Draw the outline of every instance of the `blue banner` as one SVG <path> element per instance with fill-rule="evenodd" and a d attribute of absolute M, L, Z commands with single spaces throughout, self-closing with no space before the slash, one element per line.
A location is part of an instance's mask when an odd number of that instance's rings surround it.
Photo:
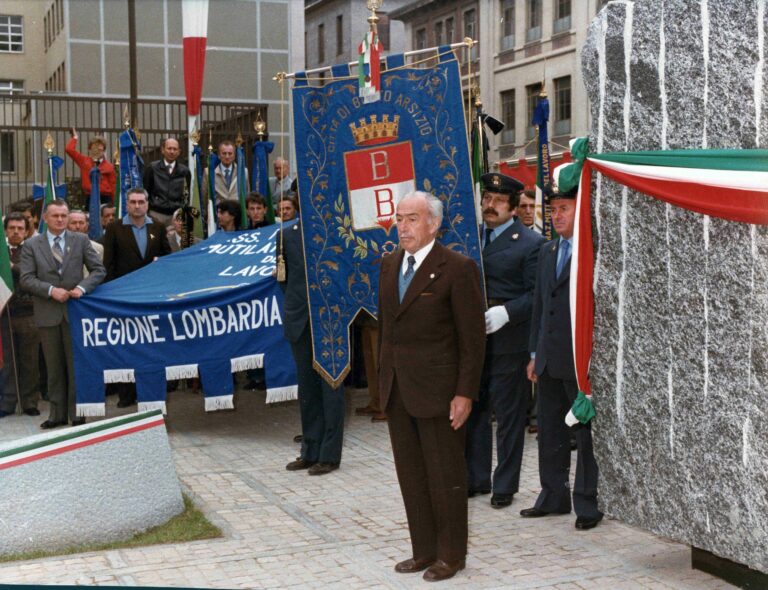
<path fill-rule="evenodd" d="M 218 232 L 206 241 L 163 258 L 122 278 L 104 284 L 82 298 L 68 302 L 77 390 L 78 416 L 104 416 L 104 383 L 135 382 L 140 411 L 159 408 L 165 410 L 166 380 L 200 377 L 207 410 L 233 408 L 233 372 L 264 367 L 267 387 L 267 402 L 296 399 L 296 374 L 290 347 L 284 337 L 282 322 L 283 294 L 274 277 L 277 225 L 272 227 L 240 232 Z"/>
<path fill-rule="evenodd" d="M 546 203 L 544 192 L 544 187 L 551 184 L 551 173 L 550 150 L 548 138 L 549 101 L 544 94 L 539 96 L 533 115 L 531 124 L 538 129 L 536 200 L 537 213 L 535 217 L 534 228 L 548 239 L 552 239 L 556 235 Z M 541 217 L 538 216 L 541 211 Z"/>
<path fill-rule="evenodd" d="M 143 181 L 144 163 L 141 155 L 142 147 L 133 129 L 128 128 L 119 135 L 120 157 L 120 177 L 118 181 L 120 184 L 120 202 L 115 204 L 117 208 L 116 218 L 119 219 L 127 213 L 126 206 L 126 199 L 128 191 L 132 188 L 137 187 L 143 187 Z"/>
<path fill-rule="evenodd" d="M 398 250 L 398 237 L 394 226 L 397 201 L 415 189 L 433 193 L 444 202 L 444 217 L 438 240 L 451 249 L 474 258 L 480 266 L 480 246 L 462 98 L 459 67 L 451 52 L 445 52 L 443 61 L 430 68 L 393 67 L 382 73 L 380 101 L 367 104 L 358 95 L 358 83 L 337 67 L 332 72 L 337 79 L 319 87 L 308 87 L 305 75 L 297 74 L 292 93 L 297 167 L 315 366 L 329 383 L 338 384 L 350 369 L 349 325 L 362 310 L 376 317 L 379 267 L 382 257 Z"/>
<path fill-rule="evenodd" d="M 251 190 L 259 193 L 263 196 L 268 196 L 269 184 L 268 155 L 274 150 L 274 143 L 267 141 L 255 141 L 252 147 L 252 155 L 253 157 L 251 177 Z"/>

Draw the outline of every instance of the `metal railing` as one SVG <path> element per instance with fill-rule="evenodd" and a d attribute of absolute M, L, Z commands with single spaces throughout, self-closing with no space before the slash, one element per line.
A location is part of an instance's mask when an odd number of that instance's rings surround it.
<path fill-rule="evenodd" d="M 111 161 L 118 146 L 117 137 L 123 129 L 124 112 L 129 104 L 127 99 L 94 98 L 69 95 L 44 94 L 36 95 L 12 94 L 0 96 L 0 206 L 4 213 L 9 203 L 30 197 L 34 186 L 44 182 L 47 153 L 43 146 L 49 132 L 55 143 L 54 153 L 64 159 L 66 164 L 58 172 L 58 182 L 68 184 L 68 197 L 77 203 L 82 203 L 86 197 L 80 189 L 80 172 L 72 160 L 65 156 L 65 147 L 70 138 L 69 130 L 74 127 L 79 134 L 78 150 L 86 153 L 89 138 L 95 135 L 104 136 L 107 142 L 107 158 Z M 143 150 L 142 156 L 147 163 L 160 157 L 160 144 L 165 137 L 174 137 L 179 140 L 183 155 L 187 153 L 187 113 L 184 101 L 139 99 L 135 104 L 136 119 L 133 126 L 138 129 Z M 246 157 L 250 167 L 251 147 L 256 138 L 253 126 L 260 114 L 263 120 L 267 121 L 267 106 L 253 103 L 205 102 L 201 105 L 202 135 L 200 143 L 205 154 L 210 141 L 215 149 L 219 142 L 225 139 L 235 140 L 238 133 L 242 134 L 246 150 Z"/>

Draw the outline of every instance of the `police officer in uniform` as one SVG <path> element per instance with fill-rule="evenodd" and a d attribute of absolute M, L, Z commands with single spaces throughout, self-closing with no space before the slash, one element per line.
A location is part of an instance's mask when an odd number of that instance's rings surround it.
<path fill-rule="evenodd" d="M 482 206 L 483 224 L 482 229 L 483 255 L 488 309 L 485 315 L 487 336 L 485 361 L 479 399 L 468 419 L 466 454 L 468 473 L 468 493 L 470 497 L 493 492 L 490 503 L 495 509 L 509 506 L 518 490 L 523 452 L 528 395 L 521 384 L 526 378 L 532 302 L 539 248 L 544 240 L 539 234 L 526 227 L 515 215 L 523 185 L 515 179 L 498 173 L 487 173 L 480 178 L 483 185 Z M 492 413 L 496 416 L 497 466 L 492 475 Z"/>

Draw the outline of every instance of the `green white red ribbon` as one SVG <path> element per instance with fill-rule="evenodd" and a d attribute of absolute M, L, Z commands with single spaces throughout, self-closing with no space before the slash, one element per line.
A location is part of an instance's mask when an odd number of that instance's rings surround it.
<path fill-rule="evenodd" d="M 380 83 L 380 55 L 383 48 L 376 33 L 372 31 L 368 31 L 363 40 L 358 47 L 358 52 L 359 56 L 358 63 L 359 96 L 365 98 L 364 102 L 374 102 L 379 99 Z"/>
<path fill-rule="evenodd" d="M 574 252 L 571 265 L 570 299 L 574 358 L 579 389 L 590 397 L 589 371 L 593 342 L 594 308 L 593 286 L 594 258 L 591 213 L 591 185 L 593 172 L 599 172 L 608 178 L 651 197 L 688 210 L 730 221 L 768 226 L 768 150 L 681 150 L 588 154 L 588 138 L 580 138 L 572 144 L 573 164 L 558 175 L 558 187 L 563 193 L 578 184 L 577 205 L 574 235 Z"/>

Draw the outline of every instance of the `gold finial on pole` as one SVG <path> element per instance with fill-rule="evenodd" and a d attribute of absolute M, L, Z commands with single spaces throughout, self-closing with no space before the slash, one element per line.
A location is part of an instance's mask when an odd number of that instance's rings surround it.
<path fill-rule="evenodd" d="M 117 136 L 116 147 L 115 151 L 113 153 L 113 163 L 118 164 L 119 162 L 120 153 L 119 148 L 119 133 Z"/>
<path fill-rule="evenodd" d="M 214 148 L 213 149 L 212 136 L 212 128 L 213 127 L 209 128 L 209 141 L 208 148 L 209 154 L 213 152 Z"/>
<path fill-rule="evenodd" d="M 370 26 L 370 30 L 377 33 L 377 25 L 379 18 L 376 13 L 381 7 L 383 3 L 383 0 L 366 0 L 366 6 L 371 12 L 367 19 Z"/>
<path fill-rule="evenodd" d="M 52 156 L 55 145 L 52 135 L 51 135 L 49 131 L 43 145 L 46 150 L 47 150 L 49 157 Z"/>
<path fill-rule="evenodd" d="M 244 143 L 244 139 L 239 129 L 236 137 L 235 142 L 235 143 L 238 148 Z"/>
<path fill-rule="evenodd" d="M 130 127 L 130 113 L 129 108 L 126 104 L 126 106 L 123 112 L 123 125 L 125 129 L 131 128 Z"/>
<path fill-rule="evenodd" d="M 480 107 L 482 106 L 482 102 L 480 96 L 480 90 L 479 85 L 476 84 L 472 87 L 471 91 L 472 95 L 475 97 L 475 103 L 474 103 L 476 107 Z"/>
<path fill-rule="evenodd" d="M 253 122 L 253 127 L 258 137 L 259 141 L 263 141 L 266 135 L 266 130 L 267 126 L 265 122 L 262 117 L 260 109 L 257 113 L 257 119 Z"/>
<path fill-rule="evenodd" d="M 190 134 L 190 138 L 192 142 L 193 145 L 198 146 L 201 135 L 197 128 L 195 127 Z"/>

